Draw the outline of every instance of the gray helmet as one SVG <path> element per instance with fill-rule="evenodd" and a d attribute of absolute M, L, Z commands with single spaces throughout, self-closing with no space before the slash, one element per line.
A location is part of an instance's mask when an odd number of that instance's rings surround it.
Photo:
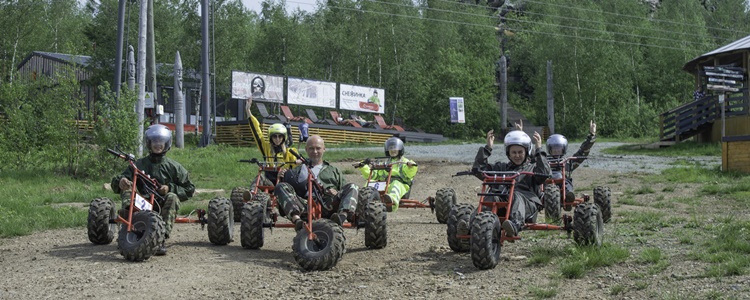
<path fill-rule="evenodd" d="M 161 124 L 155 124 L 150 126 L 149 126 L 145 132 L 145 144 L 150 153 L 157 154 L 164 154 L 171 149 L 171 143 L 172 135 L 170 130 L 165 126 Z M 163 150 L 158 153 L 153 153 L 152 147 L 158 145 L 163 145 Z"/>
<path fill-rule="evenodd" d="M 506 155 L 510 160 L 509 151 L 510 147 L 514 145 L 518 145 L 524 147 L 526 151 L 527 159 L 531 154 L 533 148 L 530 137 L 524 132 L 519 130 L 515 130 L 510 132 L 505 136 L 504 140 L 504 144 Z"/>
<path fill-rule="evenodd" d="M 566 154 L 568 143 L 567 139 L 563 135 L 559 134 L 552 134 L 546 142 L 547 154 L 555 156 L 562 156 Z"/>
<path fill-rule="evenodd" d="M 387 139 L 384 146 L 385 155 L 389 157 L 390 157 L 389 150 L 397 150 L 399 151 L 398 156 L 399 157 L 403 156 L 404 152 L 404 144 L 402 140 L 397 137 L 392 137 L 388 139 Z"/>

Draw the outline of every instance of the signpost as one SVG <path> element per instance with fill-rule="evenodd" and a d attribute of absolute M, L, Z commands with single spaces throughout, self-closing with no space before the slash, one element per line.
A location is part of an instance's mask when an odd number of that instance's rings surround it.
<path fill-rule="evenodd" d="M 726 92 L 738 92 L 743 87 L 743 83 L 745 70 L 741 67 L 725 66 L 704 66 L 704 73 L 707 78 L 707 89 L 719 92 L 718 101 L 721 106 L 721 121 L 722 119 L 721 135 L 722 139 L 725 137 L 725 120 Z"/>

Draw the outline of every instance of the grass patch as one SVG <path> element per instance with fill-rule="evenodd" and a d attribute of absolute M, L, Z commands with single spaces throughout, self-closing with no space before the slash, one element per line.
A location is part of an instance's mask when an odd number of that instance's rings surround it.
<path fill-rule="evenodd" d="M 648 186 L 641 186 L 640 188 L 632 192 L 637 195 L 647 194 L 650 194 L 655 193 L 655 192 L 652 187 Z"/>
<path fill-rule="evenodd" d="M 529 293 L 536 299 L 543 299 L 554 298 L 557 294 L 557 288 L 555 287 L 530 287 L 529 289 Z"/>
<path fill-rule="evenodd" d="M 696 260 L 707 262 L 712 264 L 704 275 L 714 277 L 745 275 L 750 264 L 750 243 L 746 242 L 750 239 L 750 221 L 737 221 L 731 217 L 727 217 L 714 226 L 709 228 L 711 238 L 707 239 L 702 243 L 700 248 L 691 253 L 690 257 Z"/>
<path fill-rule="evenodd" d="M 625 195 L 625 196 L 618 200 L 618 203 L 622 205 L 641 206 L 643 205 L 632 197 L 632 195 Z"/>
<path fill-rule="evenodd" d="M 640 254 L 640 261 L 644 263 L 653 264 L 655 264 L 659 262 L 662 258 L 662 254 L 660 249 L 658 248 L 645 248 Z"/>
<path fill-rule="evenodd" d="M 657 231 L 662 228 L 671 226 L 665 220 L 665 213 L 657 211 L 624 211 L 619 214 L 624 218 L 619 222 L 626 223 L 634 223 L 641 224 L 641 229 L 651 231 Z"/>
<path fill-rule="evenodd" d="M 546 247 L 540 246 L 533 246 L 531 253 L 527 263 L 528 265 L 539 266 L 549 264 L 553 258 L 565 256 L 565 252 L 563 249 Z"/>
<path fill-rule="evenodd" d="M 614 284 L 610 289 L 610 295 L 618 295 L 625 291 L 625 286 L 621 284 Z"/>
<path fill-rule="evenodd" d="M 587 246 L 585 247 L 568 247 L 569 256 L 565 258 L 561 264 L 561 272 L 563 276 L 570 279 L 581 278 L 587 272 L 593 269 L 606 266 L 610 266 L 624 261 L 628 258 L 629 254 L 628 250 L 624 248 L 605 243 L 600 247 Z"/>
<path fill-rule="evenodd" d="M 654 148 L 647 145 L 640 144 L 632 145 L 625 145 L 603 149 L 602 152 L 608 154 L 631 155 L 667 156 L 721 156 L 721 143 L 700 143 L 687 141 L 675 144 L 669 147 L 659 148 Z"/>
<path fill-rule="evenodd" d="M 3 198 L 0 202 L 0 237 L 10 237 L 30 234 L 35 231 L 61 228 L 85 226 L 88 212 L 88 205 L 67 205 L 67 203 L 87 203 L 97 197 L 106 194 L 101 185 L 95 181 L 82 182 L 68 177 L 29 171 L 1 171 L 0 176 L 0 184 L 3 188 Z"/>

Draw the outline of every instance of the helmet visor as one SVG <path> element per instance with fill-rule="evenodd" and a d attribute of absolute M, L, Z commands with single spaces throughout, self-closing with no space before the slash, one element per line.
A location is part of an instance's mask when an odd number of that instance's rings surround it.
<path fill-rule="evenodd" d="M 166 146 L 169 139 L 168 137 L 164 137 L 158 136 L 160 137 L 155 137 L 151 139 L 150 146 L 150 151 L 155 154 L 159 154 L 165 151 L 166 150 Z"/>
<path fill-rule="evenodd" d="M 549 149 L 550 153 L 548 154 L 555 156 L 562 156 L 564 153 L 564 148 L 566 148 L 562 145 L 549 145 Z"/>

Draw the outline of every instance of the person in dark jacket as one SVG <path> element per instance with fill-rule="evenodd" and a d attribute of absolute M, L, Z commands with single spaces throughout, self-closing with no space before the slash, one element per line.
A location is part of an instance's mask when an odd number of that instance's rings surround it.
<path fill-rule="evenodd" d="M 506 163 L 498 162 L 491 164 L 487 162 L 492 153 L 494 141 L 494 130 L 490 130 L 487 134 L 487 144 L 478 150 L 472 169 L 480 176 L 482 171 L 519 171 L 534 172 L 540 176 L 520 175 L 515 186 L 509 219 L 503 221 L 502 226 L 508 236 L 517 236 L 528 219 L 532 221 L 542 203 L 539 197 L 540 187 L 550 175 L 550 168 L 544 151 L 541 147 L 541 136 L 535 131 L 533 145 L 531 139 L 524 131 L 516 130 L 507 133 L 504 139 L 505 154 L 510 161 Z M 532 154 L 534 158 L 534 163 L 530 163 Z M 495 195 L 493 201 L 499 201 Z"/>
<path fill-rule="evenodd" d="M 565 201 L 568 202 L 573 202 L 575 198 L 574 188 L 573 183 L 572 172 L 579 167 L 588 156 L 591 149 L 596 141 L 596 124 L 591 119 L 589 134 L 578 150 L 573 155 L 573 157 L 579 158 L 572 162 L 566 171 L 565 190 L 566 190 Z M 548 155 L 554 159 L 563 159 L 567 151 L 568 142 L 564 135 L 558 134 L 552 134 L 547 140 L 546 144 Z"/>
<path fill-rule="evenodd" d="M 178 162 L 166 157 L 166 153 L 170 150 L 172 137 L 171 132 L 167 127 L 161 124 L 156 124 L 148 127 L 145 133 L 145 145 L 149 152 L 148 156 L 140 159 L 135 162 L 136 167 L 158 181 L 161 186 L 157 192 L 164 197 L 164 201 L 155 206 L 165 223 L 166 231 L 166 238 L 169 238 L 181 201 L 187 201 L 195 192 L 195 185 L 190 181 L 188 171 Z M 114 192 L 120 194 L 122 199 L 122 208 L 119 215 L 125 218 L 129 210 L 132 182 L 134 171 L 129 167 L 119 175 L 114 177 L 111 182 L 111 187 Z M 161 244 L 155 255 L 166 255 L 166 250 L 165 244 Z"/>
<path fill-rule="evenodd" d="M 322 137 L 313 134 L 307 141 L 305 150 L 309 158 L 309 162 L 314 178 L 323 188 L 323 217 L 329 217 L 340 226 L 345 221 L 353 221 L 358 195 L 358 188 L 356 184 L 346 182 L 340 170 L 322 159 L 326 149 Z M 307 208 L 307 194 L 308 166 L 300 165 L 290 170 L 282 169 L 278 174 L 285 179 L 275 187 L 275 194 L 278 198 L 279 203 L 288 219 L 295 224 L 295 229 L 300 231 L 305 223 L 300 216 Z"/>

